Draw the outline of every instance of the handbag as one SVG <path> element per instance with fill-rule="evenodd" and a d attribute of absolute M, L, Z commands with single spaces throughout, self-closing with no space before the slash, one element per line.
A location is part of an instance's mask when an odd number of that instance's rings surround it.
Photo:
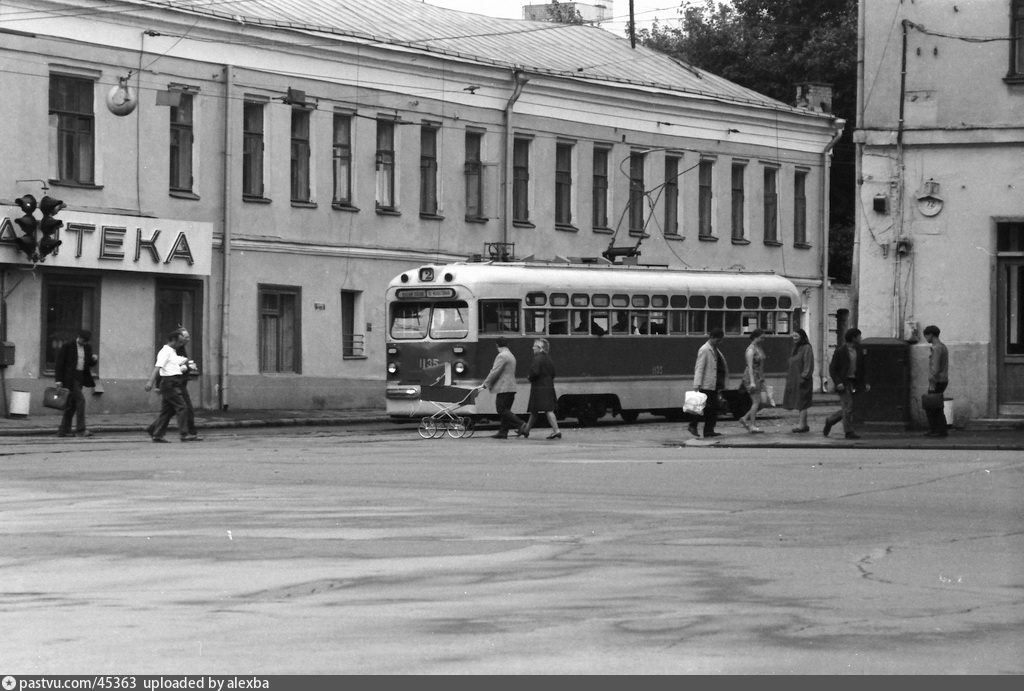
<path fill-rule="evenodd" d="M 707 399 L 707 395 L 698 391 L 686 391 L 684 397 L 683 412 L 698 415 L 703 414 Z"/>
<path fill-rule="evenodd" d="M 43 396 L 43 406 L 59 410 L 64 410 L 67 406 L 70 390 L 66 388 L 46 387 Z"/>
<path fill-rule="evenodd" d="M 922 395 L 921 400 L 922 407 L 925 411 L 932 412 L 936 412 L 943 409 L 944 405 L 944 395 L 941 393 L 926 393 Z"/>

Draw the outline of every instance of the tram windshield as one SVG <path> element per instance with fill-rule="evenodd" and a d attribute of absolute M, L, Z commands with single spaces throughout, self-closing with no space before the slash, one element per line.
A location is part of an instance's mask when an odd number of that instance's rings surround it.
<path fill-rule="evenodd" d="M 464 301 L 430 303 L 393 303 L 391 308 L 390 329 L 390 336 L 397 340 L 411 340 L 422 339 L 428 336 L 432 339 L 442 340 L 465 339 L 468 334 L 468 304 Z"/>

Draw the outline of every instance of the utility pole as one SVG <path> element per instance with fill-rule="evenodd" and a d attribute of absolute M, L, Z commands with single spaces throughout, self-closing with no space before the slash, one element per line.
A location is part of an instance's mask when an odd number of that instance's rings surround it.
<path fill-rule="evenodd" d="M 635 50 L 636 46 L 636 33 L 635 28 L 634 5 L 634 0 L 629 0 L 629 33 L 631 48 Z"/>

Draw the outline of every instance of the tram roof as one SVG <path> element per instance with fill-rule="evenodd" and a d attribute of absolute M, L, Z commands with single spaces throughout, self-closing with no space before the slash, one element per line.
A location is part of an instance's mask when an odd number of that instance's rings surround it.
<path fill-rule="evenodd" d="M 770 293 L 798 297 L 799 291 L 790 280 L 772 272 L 705 271 L 628 265 L 557 264 L 518 262 L 457 262 L 443 265 L 426 265 L 434 269 L 434 281 L 419 281 L 419 267 L 403 272 L 409 280 L 402 283 L 400 275 L 391 281 L 391 288 L 456 285 L 463 285 L 475 292 L 483 285 L 514 287 L 517 293 L 534 290 L 549 292 L 610 292 L 745 295 Z M 452 275 L 452 281 L 444 280 L 447 273 Z"/>

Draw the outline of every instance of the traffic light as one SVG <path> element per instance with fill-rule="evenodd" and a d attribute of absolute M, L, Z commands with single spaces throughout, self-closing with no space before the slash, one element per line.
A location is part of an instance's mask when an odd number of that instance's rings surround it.
<path fill-rule="evenodd" d="M 39 203 L 39 207 L 43 217 L 39 224 L 42 236 L 39 242 L 39 261 L 43 261 L 45 257 L 56 250 L 63 242 L 55 238 L 56 234 L 63 225 L 63 221 L 56 219 L 56 214 L 67 205 L 62 201 L 45 195 Z"/>
<path fill-rule="evenodd" d="M 34 262 L 39 260 L 36 236 L 39 224 L 34 215 L 37 208 L 37 202 L 33 195 L 28 194 L 15 199 L 15 204 L 22 210 L 25 215 L 14 220 L 24 234 L 15 238 L 19 249 L 24 252 L 28 259 Z"/>

